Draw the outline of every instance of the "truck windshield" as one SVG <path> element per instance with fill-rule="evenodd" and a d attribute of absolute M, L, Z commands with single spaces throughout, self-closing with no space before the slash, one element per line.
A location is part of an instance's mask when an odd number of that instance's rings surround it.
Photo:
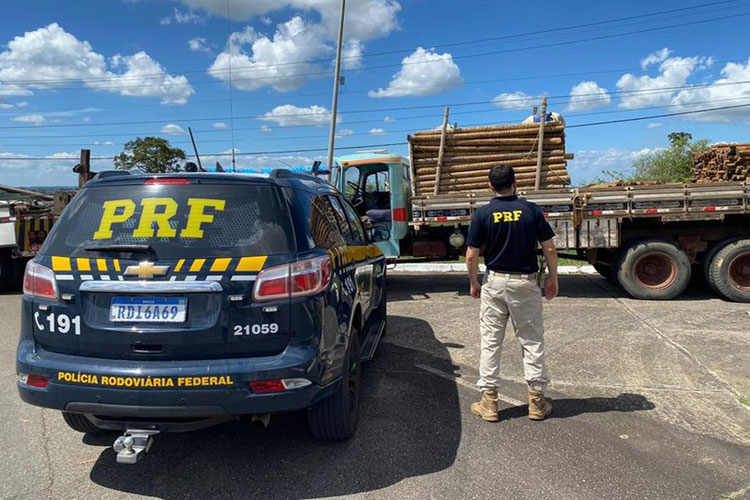
<path fill-rule="evenodd" d="M 294 248 L 294 237 L 288 209 L 277 187 L 247 184 L 192 184 L 188 185 L 157 185 L 153 186 L 109 185 L 92 187 L 82 190 L 64 212 L 50 234 L 41 250 L 44 255 L 76 256 L 94 252 L 130 251 L 134 248 L 146 248 L 157 256 L 179 259 L 197 257 L 271 255 L 291 252 Z"/>

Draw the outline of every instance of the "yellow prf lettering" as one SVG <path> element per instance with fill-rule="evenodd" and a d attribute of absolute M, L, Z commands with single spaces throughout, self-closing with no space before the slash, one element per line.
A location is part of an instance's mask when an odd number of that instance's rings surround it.
<path fill-rule="evenodd" d="M 154 233 L 153 225 L 154 221 L 158 225 L 157 237 L 161 237 L 170 238 L 176 236 L 176 230 L 170 226 L 169 221 L 177 212 L 178 208 L 177 202 L 171 198 L 145 198 L 141 200 L 142 212 L 138 228 L 132 232 L 134 237 L 153 237 Z M 163 207 L 162 211 L 157 213 L 157 207 Z"/>
<path fill-rule="evenodd" d="M 223 211 L 225 206 L 225 200 L 211 199 L 192 198 L 188 200 L 190 210 L 185 228 L 180 232 L 180 237 L 187 238 L 203 238 L 203 232 L 200 226 L 204 223 L 211 223 L 214 219 L 214 215 L 204 213 L 206 207 L 211 207 L 218 211 Z"/>
<path fill-rule="evenodd" d="M 512 212 L 503 212 L 503 218 L 504 222 L 512 222 L 513 220 L 513 216 Z"/>
<path fill-rule="evenodd" d="M 129 199 L 123 199 L 119 200 L 111 200 L 103 203 L 103 213 L 99 228 L 93 235 L 93 239 L 108 239 L 112 237 L 112 225 L 116 223 L 122 223 L 128 220 L 135 212 L 135 203 Z M 118 210 L 121 210 L 118 215 Z"/>
<path fill-rule="evenodd" d="M 493 215 L 494 223 L 498 223 L 502 221 L 503 213 L 501 212 L 494 212 Z"/>
<path fill-rule="evenodd" d="M 493 212 L 493 217 L 494 223 L 507 222 L 512 222 L 519 221 L 522 214 L 522 210 L 516 210 L 512 211 Z"/>
<path fill-rule="evenodd" d="M 522 210 L 514 210 L 513 213 L 514 218 L 512 219 L 515 221 L 519 221 L 522 214 L 523 213 Z"/>

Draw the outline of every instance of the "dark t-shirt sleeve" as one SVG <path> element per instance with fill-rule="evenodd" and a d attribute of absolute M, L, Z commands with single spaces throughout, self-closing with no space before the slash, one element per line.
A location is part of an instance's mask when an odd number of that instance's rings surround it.
<path fill-rule="evenodd" d="M 553 238 L 555 234 L 548 222 L 547 222 L 541 209 L 536 206 L 536 218 L 537 226 L 538 242 L 544 242 Z"/>
<path fill-rule="evenodd" d="M 475 248 L 481 248 L 486 242 L 487 237 L 486 233 L 486 229 L 484 225 L 484 218 L 480 216 L 480 211 L 477 211 L 473 216 L 471 224 L 469 229 L 467 242 L 467 246 Z"/>

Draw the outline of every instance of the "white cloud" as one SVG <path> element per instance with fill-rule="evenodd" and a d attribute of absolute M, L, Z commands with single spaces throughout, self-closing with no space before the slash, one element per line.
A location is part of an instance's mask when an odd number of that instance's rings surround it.
<path fill-rule="evenodd" d="M 260 131 L 264 133 L 269 133 L 273 132 L 273 129 L 270 127 L 266 125 L 264 125 L 260 127 Z"/>
<path fill-rule="evenodd" d="M 583 81 L 575 85 L 571 89 L 569 102 L 567 106 L 567 111 L 577 112 L 580 111 L 586 111 L 594 109 L 607 107 L 611 104 L 611 99 L 606 89 L 601 87 L 595 81 Z"/>
<path fill-rule="evenodd" d="M 117 93 L 124 96 L 157 97 L 164 104 L 185 104 L 194 91 L 185 76 L 168 75 L 160 64 L 143 51 L 127 56 L 117 54 L 108 59 L 96 52 L 88 42 L 79 40 L 56 23 L 52 23 L 45 27 L 17 36 L 7 44 L 7 49 L 0 54 L 0 90 L 3 95 L 30 95 L 36 90 L 50 90 L 79 82 L 91 89 L 103 92 Z"/>
<path fill-rule="evenodd" d="M 356 39 L 354 40 L 350 40 L 344 43 L 342 49 L 342 59 L 341 63 L 343 69 L 348 70 L 357 69 L 362 67 L 362 54 L 364 47 L 361 41 Z"/>
<path fill-rule="evenodd" d="M 616 84 L 617 88 L 622 92 L 619 107 L 625 109 L 629 109 L 653 106 L 659 106 L 669 104 L 676 91 L 667 89 L 686 85 L 688 79 L 694 72 L 711 66 L 713 59 L 704 57 L 668 57 L 672 53 L 667 49 L 663 49 L 657 53 L 650 55 L 643 60 L 644 68 L 658 63 L 659 75 L 654 77 L 648 75 L 636 76 L 629 73 L 620 77 Z"/>
<path fill-rule="evenodd" d="M 630 173 L 633 161 L 643 154 L 649 154 L 660 150 L 663 148 L 646 148 L 638 150 L 623 150 L 615 148 L 610 148 L 603 150 L 579 150 L 575 152 L 575 160 L 569 163 L 568 169 L 573 185 L 577 185 L 584 184 L 594 178 L 604 175 L 605 171 L 626 175 Z"/>
<path fill-rule="evenodd" d="M 187 133 L 183 128 L 176 124 L 170 123 L 161 128 L 161 134 L 172 135 L 183 135 Z"/>
<path fill-rule="evenodd" d="M 197 37 L 189 40 L 188 43 L 189 47 L 192 51 L 199 52 L 211 53 L 211 49 L 208 45 L 206 39 L 202 37 Z"/>
<path fill-rule="evenodd" d="M 641 68 L 645 70 L 648 66 L 660 63 L 667 59 L 671 55 L 672 51 L 666 47 L 658 51 L 650 54 L 646 57 L 641 60 Z"/>
<path fill-rule="evenodd" d="M 183 12 L 176 8 L 175 7 L 172 15 L 164 17 L 160 19 L 160 25 L 168 25 L 173 22 L 177 24 L 202 24 L 205 22 L 205 18 L 191 11 Z"/>
<path fill-rule="evenodd" d="M 91 121 L 91 117 L 87 116 L 86 116 L 81 119 L 81 121 L 84 123 L 89 123 Z"/>
<path fill-rule="evenodd" d="M 268 86 L 280 91 L 290 91 L 298 88 L 306 82 L 306 74 L 324 71 L 319 66 L 302 61 L 315 60 L 330 52 L 331 48 L 325 42 L 319 25 L 309 25 L 299 16 L 279 25 L 272 39 L 257 33 L 251 26 L 242 31 L 231 34 L 226 50 L 217 55 L 213 63 L 208 70 L 208 74 L 223 81 L 229 81 L 230 72 L 233 87 L 243 90 L 254 90 Z"/>
<path fill-rule="evenodd" d="M 228 124 L 224 122 L 216 122 L 212 125 L 214 129 L 226 129 L 228 128 Z"/>
<path fill-rule="evenodd" d="M 502 109 L 508 109 L 506 110 L 532 108 L 530 107 L 541 104 L 541 96 L 532 96 L 521 91 L 518 91 L 510 93 L 503 93 L 495 97 L 492 101 L 495 105 Z"/>
<path fill-rule="evenodd" d="M 45 117 L 41 115 L 37 114 L 28 114 L 30 115 L 25 115 L 14 117 L 12 120 L 16 122 L 29 123 L 35 125 L 40 125 L 46 121 Z"/>
<path fill-rule="evenodd" d="M 267 16 L 264 16 L 260 18 L 260 20 L 261 22 L 266 25 L 271 25 L 273 22 L 271 18 Z"/>
<path fill-rule="evenodd" d="M 111 146 L 114 145 L 114 142 L 110 141 L 95 141 L 94 144 L 97 145 Z"/>
<path fill-rule="evenodd" d="M 370 135 L 381 135 L 385 133 L 385 130 L 381 128 L 372 128 L 369 132 Z"/>
<path fill-rule="evenodd" d="M 348 136 L 354 134 L 354 131 L 350 129 L 341 129 L 337 130 L 337 137 L 341 137 Z"/>
<path fill-rule="evenodd" d="M 396 118 L 389 116 L 385 116 L 383 120 L 385 122 L 392 122 L 396 121 Z"/>
<path fill-rule="evenodd" d="M 650 123 L 648 123 L 647 128 L 650 129 L 658 128 L 662 126 L 662 123 L 654 122 Z"/>
<path fill-rule="evenodd" d="M 289 9 L 301 11 L 305 13 L 314 12 L 320 17 L 320 23 L 327 40 L 335 40 L 340 16 L 341 1 L 336 0 L 235 0 L 230 2 L 229 11 L 227 11 L 227 0 L 180 0 L 191 9 L 201 9 L 219 17 L 229 17 L 236 21 L 244 21 L 276 11 L 281 11 Z M 401 9 L 400 3 L 393 0 L 348 0 L 346 8 L 345 28 L 344 33 L 348 39 L 370 40 L 384 37 L 399 28 L 397 16 Z"/>
<path fill-rule="evenodd" d="M 387 88 L 369 92 L 368 95 L 373 98 L 430 95 L 446 91 L 461 85 L 462 81 L 459 67 L 453 61 L 452 55 L 448 53 L 439 54 L 430 49 L 418 47 L 416 51 L 402 60 L 402 67 L 393 77 Z"/>
<path fill-rule="evenodd" d="M 317 125 L 321 126 L 330 124 L 331 114 L 326 108 L 315 105 L 308 107 L 299 107 L 288 104 L 275 107 L 258 119 L 272 121 L 283 127 L 305 125 Z"/>
<path fill-rule="evenodd" d="M 25 101 L 22 101 L 15 103 L 16 107 L 21 108 L 26 107 L 28 104 L 29 103 Z"/>

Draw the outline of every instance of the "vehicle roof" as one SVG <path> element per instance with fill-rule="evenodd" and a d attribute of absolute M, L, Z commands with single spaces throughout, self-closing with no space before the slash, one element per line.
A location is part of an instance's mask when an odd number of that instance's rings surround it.
<path fill-rule="evenodd" d="M 373 151 L 358 151 L 355 153 L 338 157 L 335 159 L 342 165 L 354 162 L 359 163 L 366 161 L 378 161 L 382 162 L 385 160 L 391 160 L 385 163 L 395 163 L 394 159 L 398 159 L 400 162 L 408 164 L 408 160 L 400 155 L 396 153 L 386 150 L 375 150 Z"/>
<path fill-rule="evenodd" d="M 269 173 L 183 172 L 160 174 L 148 174 L 142 173 L 132 174 L 120 171 L 109 171 L 100 173 L 97 177 L 86 183 L 86 186 L 96 186 L 112 184 L 141 184 L 149 179 L 160 178 L 179 178 L 201 180 L 207 180 L 213 183 L 247 183 L 285 186 L 297 189 L 336 192 L 335 188 L 323 180 L 312 175 L 285 169 L 276 169 Z"/>

